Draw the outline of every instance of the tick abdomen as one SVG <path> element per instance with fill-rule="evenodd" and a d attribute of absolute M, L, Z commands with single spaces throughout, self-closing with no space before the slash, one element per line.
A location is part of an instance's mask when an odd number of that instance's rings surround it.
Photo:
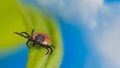
<path fill-rule="evenodd" d="M 37 40 L 36 41 L 45 45 L 48 45 L 51 40 L 49 36 L 46 34 L 38 32 L 37 32 L 33 34 L 33 40 Z"/>

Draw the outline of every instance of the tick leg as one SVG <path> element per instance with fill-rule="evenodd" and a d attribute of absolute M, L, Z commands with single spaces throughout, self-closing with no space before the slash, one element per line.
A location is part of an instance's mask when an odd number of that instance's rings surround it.
<path fill-rule="evenodd" d="M 38 44 L 40 45 L 44 48 L 46 48 L 47 52 L 46 51 L 46 56 L 49 52 L 49 55 L 51 55 L 53 51 L 52 47 L 48 45 Z"/>
<path fill-rule="evenodd" d="M 30 40 L 29 39 L 26 43 L 27 47 L 30 48 L 28 44 L 29 44 Z"/>
<path fill-rule="evenodd" d="M 22 33 L 14 32 L 17 34 L 25 38 L 29 38 L 28 37 L 21 34 Z"/>
<path fill-rule="evenodd" d="M 47 50 L 46 55 L 49 53 L 49 49 L 47 48 L 46 47 Z"/>
<path fill-rule="evenodd" d="M 15 32 L 17 34 L 25 38 L 27 38 L 30 39 L 30 37 L 29 34 L 26 33 L 26 32 L 21 32 L 21 33 Z M 25 35 L 22 34 L 25 34 Z M 25 36 L 26 35 L 26 36 Z"/>
<path fill-rule="evenodd" d="M 50 47 L 49 46 L 50 51 L 49 55 L 51 55 L 53 51 L 54 50 Z"/>
<path fill-rule="evenodd" d="M 31 33 L 31 38 L 32 38 L 35 30 L 33 29 Z"/>
<path fill-rule="evenodd" d="M 30 38 L 30 35 L 29 34 L 25 32 L 21 32 L 22 36 L 24 34 L 28 37 Z"/>
<path fill-rule="evenodd" d="M 30 37 L 30 35 L 29 34 L 25 32 L 21 32 L 21 34 L 26 34 L 26 36 Z"/>
<path fill-rule="evenodd" d="M 33 45 L 32 46 L 38 45 L 37 44 L 37 43 L 33 41 L 32 40 L 28 40 L 26 43 L 27 47 L 29 47 L 28 44 L 30 41 L 34 42 L 33 43 Z"/>
<path fill-rule="evenodd" d="M 49 55 L 51 55 L 53 51 L 52 47 L 51 46 L 47 46 L 47 47 L 50 51 Z"/>
<path fill-rule="evenodd" d="M 33 42 L 33 46 L 37 45 L 37 44 L 34 40 Z"/>
<path fill-rule="evenodd" d="M 46 54 L 46 55 L 50 52 L 49 47 L 46 45 L 41 44 L 41 45 L 44 49 L 45 47 L 47 51 Z"/>

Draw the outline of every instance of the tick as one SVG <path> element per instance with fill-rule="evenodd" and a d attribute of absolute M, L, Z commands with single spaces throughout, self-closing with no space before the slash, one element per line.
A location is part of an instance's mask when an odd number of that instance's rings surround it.
<path fill-rule="evenodd" d="M 50 45 L 49 44 L 51 40 L 50 36 L 47 35 L 47 34 L 39 32 L 36 32 L 34 33 L 35 30 L 33 29 L 31 33 L 31 35 L 30 35 L 26 32 L 20 32 L 22 33 L 16 32 L 15 33 L 23 37 L 28 39 L 26 43 L 27 46 L 30 47 L 28 45 L 31 40 L 33 42 L 33 46 L 39 45 L 40 46 L 46 49 L 47 50 L 46 54 L 50 54 L 48 55 L 52 54 L 53 50 L 52 47 L 54 46 Z"/>

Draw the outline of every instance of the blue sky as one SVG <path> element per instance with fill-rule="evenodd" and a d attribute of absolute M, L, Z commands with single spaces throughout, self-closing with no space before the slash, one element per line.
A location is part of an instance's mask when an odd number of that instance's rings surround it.
<path fill-rule="evenodd" d="M 33 0 L 26 0 L 26 2 L 28 2 L 34 5 L 36 5 L 36 7 L 40 7 L 42 10 L 49 11 L 58 19 L 60 28 L 61 28 L 63 38 L 64 48 L 64 52 L 63 61 L 61 65 L 61 68 L 120 68 L 120 29 L 120 0 L 58 0 Z M 1 65 L 5 66 L 6 63 L 14 59 L 15 61 L 14 63 L 9 63 L 9 65 L 13 65 L 16 61 L 17 63 L 18 61 L 20 66 L 23 68 L 26 62 L 25 60 L 19 62 L 20 60 L 24 58 L 24 59 L 28 59 L 26 58 L 27 54 L 27 48 L 23 48 L 25 49 L 20 50 L 20 52 L 16 54 L 15 53 L 16 57 L 14 56 L 5 58 L 5 62 L 1 63 L 0 62 L 0 67 Z M 19 58 L 19 60 L 15 59 L 13 58 Z M 21 55 L 23 54 L 24 56 Z"/>
<path fill-rule="evenodd" d="M 119 29 L 120 23 L 119 24 L 120 14 L 120 5 L 118 0 L 96 0 L 58 0 L 37 0 L 37 3 L 42 9 L 51 11 L 52 12 L 57 16 L 63 20 L 67 25 L 72 25 L 73 31 L 74 31 L 76 32 L 72 32 L 72 30 L 70 30 L 66 28 L 67 30 L 63 30 L 63 37 L 66 37 L 66 31 L 67 31 L 71 32 L 72 35 L 78 35 L 78 38 L 74 37 L 72 38 L 75 39 L 73 42 L 76 43 L 77 47 L 78 47 L 76 51 L 73 47 L 73 51 L 68 52 L 70 51 L 68 50 L 71 49 L 73 43 L 66 41 L 64 46 L 66 50 L 65 51 L 63 63 L 61 67 L 64 68 L 64 66 L 69 66 L 70 64 L 70 67 L 80 68 L 120 68 L 120 48 L 119 50 L 120 46 L 120 39 L 119 35 L 120 33 Z M 67 59 L 69 60 L 69 58 L 73 58 L 73 57 L 77 57 L 76 58 L 72 60 L 68 64 Z M 62 24 L 61 26 L 63 28 L 65 28 Z M 77 30 L 73 28 L 76 27 L 78 31 L 76 31 Z M 79 38 L 79 36 L 81 36 L 84 38 Z M 73 53 L 72 57 L 71 55 L 71 54 L 70 53 Z M 80 41 L 77 43 L 78 39 Z M 83 42 L 83 39 L 84 40 L 86 41 Z M 81 56 L 83 57 L 85 58 L 81 58 Z M 66 59 L 64 58 L 69 57 Z M 83 48 L 83 50 L 80 49 Z M 75 56 L 79 55 L 78 56 L 78 57 Z M 82 43 L 80 43 L 81 42 L 82 40 Z"/>
<path fill-rule="evenodd" d="M 112 2 L 110 3 L 115 2 L 120 2 L 120 0 L 104 0 L 107 2 Z"/>

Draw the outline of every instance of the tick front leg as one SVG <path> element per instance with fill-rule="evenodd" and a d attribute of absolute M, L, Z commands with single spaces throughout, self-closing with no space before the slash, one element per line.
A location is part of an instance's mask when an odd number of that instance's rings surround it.
<path fill-rule="evenodd" d="M 29 39 L 30 37 L 30 35 L 29 34 L 25 32 L 21 32 L 21 35 L 25 34 Z"/>
<path fill-rule="evenodd" d="M 19 35 L 25 38 L 29 38 L 29 37 L 22 34 L 23 33 L 14 32 L 14 33 Z"/>

